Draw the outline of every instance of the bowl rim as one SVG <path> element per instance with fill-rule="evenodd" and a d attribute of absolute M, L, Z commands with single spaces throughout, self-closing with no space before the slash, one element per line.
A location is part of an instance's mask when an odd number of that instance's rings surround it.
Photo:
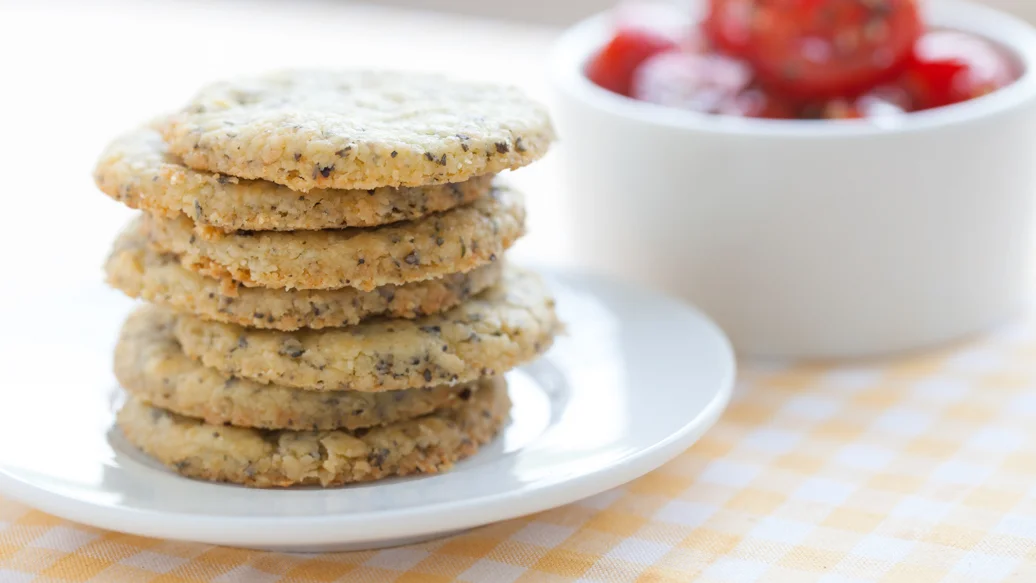
<path fill-rule="evenodd" d="M 952 105 L 906 114 L 883 122 L 880 118 L 857 120 L 776 120 L 705 114 L 641 101 L 611 92 L 592 83 L 584 74 L 585 62 L 607 41 L 612 31 L 612 13 L 608 11 L 595 14 L 566 29 L 555 42 L 550 53 L 550 79 L 556 90 L 587 106 L 611 115 L 660 127 L 684 129 L 705 133 L 806 138 L 840 136 L 867 136 L 907 133 L 960 124 L 999 115 L 1035 101 L 1036 95 L 1036 29 L 1018 18 L 993 8 L 962 0 L 940 0 L 923 3 L 924 20 L 935 27 L 952 29 L 986 38 L 1006 48 L 1018 62 L 1022 72 L 1015 82 L 990 94 Z"/>

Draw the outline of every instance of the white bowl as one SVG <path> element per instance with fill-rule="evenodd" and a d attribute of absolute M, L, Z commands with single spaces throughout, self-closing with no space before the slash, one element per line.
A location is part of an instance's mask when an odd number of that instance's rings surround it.
<path fill-rule="evenodd" d="M 779 121 L 703 115 L 636 101 L 598 88 L 583 76 L 584 65 L 613 31 L 607 14 L 595 16 L 566 31 L 554 48 L 551 73 L 562 156 L 566 168 L 577 259 L 587 266 L 658 286 L 702 307 L 729 333 L 737 349 L 745 355 L 812 357 L 855 357 L 919 348 L 971 334 L 1012 316 L 1024 306 L 1029 292 L 1036 165 L 1036 30 L 1011 16 L 973 4 L 946 0 L 929 5 L 926 22 L 991 38 L 1015 54 L 1024 72 L 1015 84 L 970 102 L 903 116 L 892 125 L 868 121 Z"/>

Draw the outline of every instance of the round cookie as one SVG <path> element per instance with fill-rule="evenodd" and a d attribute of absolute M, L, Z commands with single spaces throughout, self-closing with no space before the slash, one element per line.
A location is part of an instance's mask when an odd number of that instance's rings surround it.
<path fill-rule="evenodd" d="M 384 286 L 368 292 L 352 288 L 333 290 L 294 290 L 236 287 L 225 293 L 220 280 L 201 275 L 182 267 L 176 255 L 157 253 L 149 247 L 139 221 L 135 221 L 119 236 L 105 265 L 108 283 L 130 296 L 211 320 L 259 328 L 290 330 L 352 325 L 373 316 L 411 319 L 451 308 L 499 281 L 504 261 L 498 261 L 466 273 L 447 275 L 441 278 L 397 286 Z"/>
<path fill-rule="evenodd" d="M 546 109 L 513 87 L 457 81 L 437 75 L 387 71 L 338 71 L 290 70 L 275 74 L 216 83 L 202 89 L 183 110 L 158 125 L 170 150 L 191 167 L 251 179 L 264 179 L 306 192 L 315 188 L 365 189 L 381 186 L 414 186 L 465 181 L 472 177 L 525 166 L 544 155 L 555 135 Z"/>
<path fill-rule="evenodd" d="M 495 387 L 480 391 L 459 407 L 437 411 L 423 417 L 374 428 L 351 431 L 274 431 L 209 424 L 150 406 L 131 396 L 117 414 L 117 423 L 129 442 L 182 475 L 206 480 L 237 483 L 254 487 L 283 487 L 295 485 L 318 485 L 326 487 L 417 473 L 436 473 L 448 469 L 455 461 L 470 456 L 497 434 L 506 420 L 510 405 L 504 381 L 500 379 Z"/>
<path fill-rule="evenodd" d="M 101 156 L 94 173 L 96 185 L 111 197 L 131 207 L 172 218 L 184 214 L 191 217 L 195 223 L 227 230 L 311 230 L 376 226 L 416 218 L 471 202 L 490 191 L 492 175 L 473 177 L 465 182 L 419 187 L 338 190 L 316 189 L 302 196 L 285 186 L 261 180 L 248 180 L 221 174 L 190 169 L 169 153 L 159 134 L 153 129 L 143 128 L 117 138 Z"/>
<path fill-rule="evenodd" d="M 313 430 L 355 429 L 383 425 L 418 417 L 440 409 L 457 406 L 466 402 L 482 387 L 492 387 L 494 380 L 484 379 L 461 385 L 369 393 L 352 391 L 314 392 L 261 384 L 245 379 L 225 376 L 189 358 L 183 353 L 172 332 L 175 316 L 166 310 L 152 306 L 144 306 L 132 314 L 125 323 L 115 350 L 114 372 L 124 390 L 148 404 L 186 416 L 203 419 L 206 423 L 268 429 Z"/>
<path fill-rule="evenodd" d="M 412 320 L 382 320 L 363 323 L 354 327 L 290 332 L 258 330 L 203 320 L 197 317 L 179 316 L 173 330 L 185 354 L 227 375 L 238 376 L 261 382 L 318 391 L 340 390 L 381 391 L 468 382 L 483 377 L 499 375 L 534 358 L 550 347 L 559 327 L 549 291 L 537 275 L 508 266 L 500 284 L 447 312 Z"/>
<path fill-rule="evenodd" d="M 369 229 L 280 232 L 269 231 L 228 233 L 210 228 L 197 228 L 185 215 L 173 220 L 145 214 L 144 224 L 153 248 L 178 255 L 184 266 L 197 272 L 221 279 L 232 289 L 235 282 L 251 287 L 298 289 L 337 289 L 351 286 L 368 292 L 379 286 L 407 284 L 467 271 L 498 260 L 506 249 L 523 234 L 525 214 L 522 196 L 510 188 L 494 187 L 489 194 L 468 205 L 412 221 Z"/>

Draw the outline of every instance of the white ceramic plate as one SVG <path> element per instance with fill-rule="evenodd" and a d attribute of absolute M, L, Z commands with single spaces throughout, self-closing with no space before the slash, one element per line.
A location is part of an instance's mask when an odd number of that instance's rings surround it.
<path fill-rule="evenodd" d="M 12 357 L 0 410 L 0 492 L 50 513 L 90 525 L 147 536 L 247 547 L 301 551 L 369 548 L 408 543 L 556 507 L 625 483 L 654 469 L 687 448 L 716 421 L 729 400 L 734 374 L 734 358 L 725 336 L 701 314 L 664 296 L 596 277 L 548 273 L 567 332 L 543 359 L 508 376 L 514 404 L 511 422 L 496 441 L 448 473 L 332 489 L 256 490 L 189 480 L 173 474 L 130 447 L 111 424 L 119 392 L 110 371 L 111 346 L 121 320 L 132 304 L 101 288 L 50 300 L 51 310 L 63 310 L 63 328 L 13 326 L 0 333 L 0 351 Z"/>

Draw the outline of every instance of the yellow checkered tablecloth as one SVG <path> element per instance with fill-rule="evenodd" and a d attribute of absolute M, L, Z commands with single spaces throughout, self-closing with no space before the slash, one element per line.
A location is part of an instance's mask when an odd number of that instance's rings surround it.
<path fill-rule="evenodd" d="M 1036 324 L 1024 324 L 962 346 L 886 362 L 847 366 L 749 365 L 743 369 L 733 403 L 718 424 L 700 442 L 666 466 L 626 486 L 562 508 L 476 530 L 451 539 L 381 551 L 317 555 L 268 553 L 148 539 L 107 532 L 64 521 L 0 498 L 0 582 L 44 581 L 153 582 L 434 582 L 458 580 L 476 582 L 797 582 L 1036 581 Z"/>

